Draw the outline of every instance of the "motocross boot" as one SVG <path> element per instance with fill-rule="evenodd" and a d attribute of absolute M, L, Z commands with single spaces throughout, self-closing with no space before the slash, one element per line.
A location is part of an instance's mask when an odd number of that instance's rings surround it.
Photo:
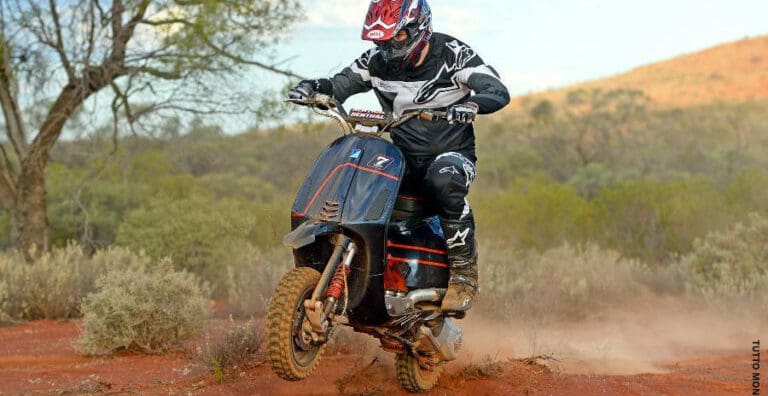
<path fill-rule="evenodd" d="M 474 236 L 475 228 L 474 219 L 471 213 L 468 217 L 461 220 L 449 220 L 440 216 L 440 221 L 446 238 L 450 275 L 448 288 L 442 301 L 441 310 L 446 311 L 467 311 L 471 306 L 473 300 L 479 292 L 477 263 L 477 250 Z"/>

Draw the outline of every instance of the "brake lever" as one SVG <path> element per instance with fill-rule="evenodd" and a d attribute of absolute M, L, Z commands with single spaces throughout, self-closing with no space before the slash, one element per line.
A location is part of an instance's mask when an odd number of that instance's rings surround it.
<path fill-rule="evenodd" d="M 318 93 L 313 93 L 309 98 L 305 99 L 299 99 L 287 98 L 283 100 L 286 102 L 301 105 L 319 107 L 324 110 L 326 110 L 329 108 L 333 108 L 338 107 L 336 101 L 332 96 Z"/>
<path fill-rule="evenodd" d="M 443 119 L 447 118 L 447 112 L 433 111 L 426 110 L 419 112 L 418 118 L 424 121 L 432 122 L 436 122 Z"/>
<path fill-rule="evenodd" d="M 285 98 L 284 101 L 286 103 L 291 103 L 299 105 L 308 106 L 310 106 L 314 104 L 313 102 L 309 100 L 297 99 L 289 98 Z"/>

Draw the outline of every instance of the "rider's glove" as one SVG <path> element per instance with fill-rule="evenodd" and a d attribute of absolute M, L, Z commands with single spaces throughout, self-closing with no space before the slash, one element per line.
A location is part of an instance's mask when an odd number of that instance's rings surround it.
<path fill-rule="evenodd" d="M 304 80 L 299 83 L 293 88 L 288 91 L 288 98 L 292 100 L 307 101 L 312 94 L 317 93 L 332 95 L 333 88 L 330 80 L 326 79 L 318 79 L 314 80 Z"/>
<path fill-rule="evenodd" d="M 464 103 L 451 106 L 447 111 L 447 121 L 451 124 L 457 123 L 466 124 L 472 123 L 475 119 L 479 110 L 479 106 L 475 103 L 469 101 Z"/>

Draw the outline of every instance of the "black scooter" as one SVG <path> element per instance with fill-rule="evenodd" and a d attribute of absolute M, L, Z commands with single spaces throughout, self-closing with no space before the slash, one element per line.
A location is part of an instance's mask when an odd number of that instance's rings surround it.
<path fill-rule="evenodd" d="M 375 111 L 353 110 L 349 113 L 331 97 L 317 94 L 306 101 L 292 102 L 312 107 L 319 114 L 334 118 L 341 124 L 346 135 L 334 141 L 319 155 L 298 194 L 292 208 L 292 230 L 283 242 L 294 250 L 295 268 L 283 276 L 270 302 L 267 320 L 268 353 L 272 368 L 282 379 L 295 381 L 306 378 L 317 368 L 323 347 L 340 324 L 350 326 L 356 331 L 369 334 L 379 339 L 384 350 L 396 353 L 396 371 L 399 382 L 407 390 L 417 392 L 432 389 L 441 375 L 444 363 L 455 359 L 461 345 L 462 333 L 450 318 L 464 313 L 442 312 L 440 306 L 449 278 L 445 238 L 438 219 L 422 198 L 398 195 L 405 164 L 403 155 L 397 147 L 383 138 L 383 134 L 416 117 L 428 122 L 445 117 L 444 113 L 428 111 L 414 112 L 398 117 Z"/>

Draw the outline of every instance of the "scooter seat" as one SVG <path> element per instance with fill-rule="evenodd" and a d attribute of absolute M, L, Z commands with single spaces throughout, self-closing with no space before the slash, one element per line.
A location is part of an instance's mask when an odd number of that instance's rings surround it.
<path fill-rule="evenodd" d="M 432 206 L 424 197 L 416 196 L 398 195 L 394 205 L 392 216 L 393 219 L 398 219 L 423 218 L 434 216 L 436 212 Z"/>

